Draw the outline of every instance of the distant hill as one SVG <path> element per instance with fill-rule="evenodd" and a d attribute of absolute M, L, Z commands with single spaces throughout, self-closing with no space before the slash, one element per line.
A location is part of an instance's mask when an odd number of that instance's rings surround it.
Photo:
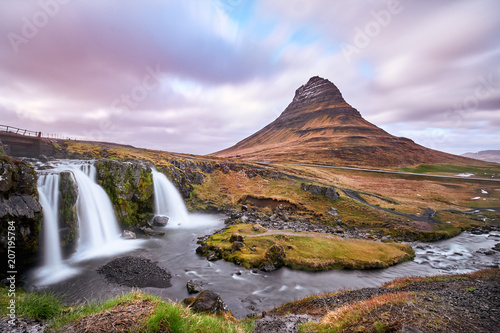
<path fill-rule="evenodd" d="M 475 159 L 484 161 L 500 163 L 500 150 L 487 150 L 483 151 L 481 151 L 474 153 L 470 152 L 460 155 L 462 156 Z"/>
<path fill-rule="evenodd" d="M 358 111 L 346 102 L 338 88 L 328 80 L 314 76 L 307 83 L 296 90 L 293 100 L 277 119 L 259 131 L 231 147 L 213 154 L 220 157 L 231 157 L 248 160 L 261 161 L 281 161 L 367 167 L 383 167 L 387 168 L 425 164 L 445 163 L 452 164 L 477 164 L 477 161 L 429 149 L 419 145 L 407 138 L 394 136 L 364 119 Z"/>

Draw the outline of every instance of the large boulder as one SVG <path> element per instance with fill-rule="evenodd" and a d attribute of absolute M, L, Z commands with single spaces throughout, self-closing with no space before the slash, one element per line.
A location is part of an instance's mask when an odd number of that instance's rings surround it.
<path fill-rule="evenodd" d="M 317 185 L 301 183 L 301 188 L 305 191 L 309 192 L 314 195 L 322 195 L 329 199 L 333 201 L 338 199 L 339 195 L 335 188 L 331 186 L 330 187 L 326 187 Z"/>
<path fill-rule="evenodd" d="M 153 226 L 164 227 L 168 224 L 169 219 L 167 216 L 163 216 L 159 215 L 154 217 L 152 222 L 153 224 Z"/>
<path fill-rule="evenodd" d="M 229 311 L 226 305 L 221 298 L 220 295 L 210 290 L 204 290 L 197 296 L 184 299 L 183 303 L 190 307 L 193 311 L 201 313 L 212 313 L 217 314 L 226 313 Z"/>

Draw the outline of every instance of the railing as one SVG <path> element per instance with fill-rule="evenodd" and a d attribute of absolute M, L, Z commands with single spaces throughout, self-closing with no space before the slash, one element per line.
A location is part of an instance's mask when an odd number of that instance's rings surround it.
<path fill-rule="evenodd" d="M 3 125 L 0 124 L 0 131 L 14 133 L 26 136 L 42 137 L 42 133 L 25 129 L 23 129 L 11 126 Z"/>

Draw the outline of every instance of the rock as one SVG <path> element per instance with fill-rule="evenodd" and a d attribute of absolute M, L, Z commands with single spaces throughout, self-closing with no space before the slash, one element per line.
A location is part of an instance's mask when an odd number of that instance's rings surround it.
<path fill-rule="evenodd" d="M 130 287 L 137 287 L 141 288 L 146 287 L 167 288 L 172 286 L 170 282 L 171 274 L 164 269 L 160 267 L 154 262 L 148 259 L 128 256 L 117 258 L 102 266 L 97 271 L 98 273 L 104 275 L 107 281 L 113 283 Z"/>
<path fill-rule="evenodd" d="M 238 251 L 242 249 L 244 246 L 244 244 L 243 243 L 239 241 L 235 241 L 232 246 L 231 251 L 232 252 Z"/>
<path fill-rule="evenodd" d="M 47 163 L 48 161 L 48 160 L 47 156 L 42 154 L 43 155 L 39 155 L 38 159 L 43 163 Z"/>
<path fill-rule="evenodd" d="M 213 313 L 215 314 L 226 313 L 229 311 L 226 305 L 221 298 L 220 295 L 210 290 L 203 290 L 198 296 L 184 299 L 183 303 L 190 307 L 193 311 L 201 313 Z"/>
<path fill-rule="evenodd" d="M 255 231 L 259 231 L 261 228 L 262 227 L 257 224 L 255 224 L 252 226 L 252 230 Z"/>
<path fill-rule="evenodd" d="M 299 325 L 303 323 L 312 321 L 316 322 L 318 320 L 308 315 L 288 315 L 283 317 L 279 316 L 265 316 L 255 321 L 255 327 L 252 333 L 292 333 L 299 332 Z"/>
<path fill-rule="evenodd" d="M 403 333 L 423 333 L 422 331 L 414 327 L 407 325 L 408 324 L 403 324 L 403 325 L 400 332 Z"/>
<path fill-rule="evenodd" d="M 169 220 L 170 219 L 166 216 L 162 216 L 158 215 L 153 218 L 153 226 L 164 227 L 166 226 Z"/>
<path fill-rule="evenodd" d="M 221 259 L 221 257 L 220 253 L 215 251 L 212 251 L 208 253 L 206 257 L 207 257 L 207 260 L 212 261 L 216 261 L 220 259 Z"/>
<path fill-rule="evenodd" d="M 330 215 L 331 215 L 335 217 L 338 216 L 338 210 L 336 208 L 332 207 L 327 211 L 326 212 Z"/>
<path fill-rule="evenodd" d="M 492 250 L 497 251 L 499 251 L 500 253 L 500 243 L 497 243 L 492 249 Z"/>
<path fill-rule="evenodd" d="M 266 262 L 276 269 L 284 265 L 284 259 L 286 256 L 285 250 L 281 244 L 275 243 L 267 250 L 265 254 Z M 271 268 L 269 267 L 271 266 L 263 264 L 265 268 Z M 261 268 L 262 270 L 266 270 L 262 268 Z"/>
<path fill-rule="evenodd" d="M 241 207 L 241 211 L 248 211 L 248 206 L 246 205 L 242 205 Z"/>
<path fill-rule="evenodd" d="M 238 233 L 233 233 L 230 237 L 229 241 L 232 242 L 234 242 L 239 241 L 237 242 L 242 242 L 244 239 L 242 235 Z"/>
<path fill-rule="evenodd" d="M 338 199 L 339 198 L 339 194 L 335 189 L 334 187 L 328 187 L 324 194 L 326 198 L 327 198 L 333 201 Z"/>
<path fill-rule="evenodd" d="M 142 231 L 145 234 L 149 236 L 161 236 L 165 235 L 165 232 L 161 232 L 155 231 L 151 228 L 147 227 L 139 227 L 138 229 Z"/>
<path fill-rule="evenodd" d="M 202 291 L 203 289 L 203 284 L 201 281 L 195 280 L 189 280 L 186 285 L 188 292 L 188 293 L 192 294 L 193 293 L 198 293 Z"/>
<path fill-rule="evenodd" d="M 127 239 L 136 239 L 136 234 L 133 232 L 128 230 L 124 230 L 122 233 L 122 238 Z"/>
<path fill-rule="evenodd" d="M 270 263 L 268 262 L 266 262 L 262 264 L 259 268 L 259 269 L 263 271 L 268 272 L 276 270 L 276 267 Z"/>

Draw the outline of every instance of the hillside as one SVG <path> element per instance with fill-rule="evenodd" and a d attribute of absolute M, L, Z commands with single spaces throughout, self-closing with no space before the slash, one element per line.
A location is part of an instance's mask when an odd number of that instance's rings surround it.
<path fill-rule="evenodd" d="M 476 164 L 480 162 L 426 148 L 415 143 L 407 138 L 394 136 L 364 119 L 358 111 L 346 102 L 338 88 L 328 80 L 314 76 L 307 83 L 296 90 L 294 99 L 277 119 L 259 131 L 231 147 L 213 154 L 219 157 L 235 157 L 246 160 L 259 161 L 278 161 L 386 168 L 424 164 L 446 163 L 451 164 Z"/>
<path fill-rule="evenodd" d="M 500 150 L 484 150 L 486 151 L 481 151 L 474 153 L 471 152 L 460 155 L 462 156 L 475 159 L 484 161 L 500 163 Z"/>

